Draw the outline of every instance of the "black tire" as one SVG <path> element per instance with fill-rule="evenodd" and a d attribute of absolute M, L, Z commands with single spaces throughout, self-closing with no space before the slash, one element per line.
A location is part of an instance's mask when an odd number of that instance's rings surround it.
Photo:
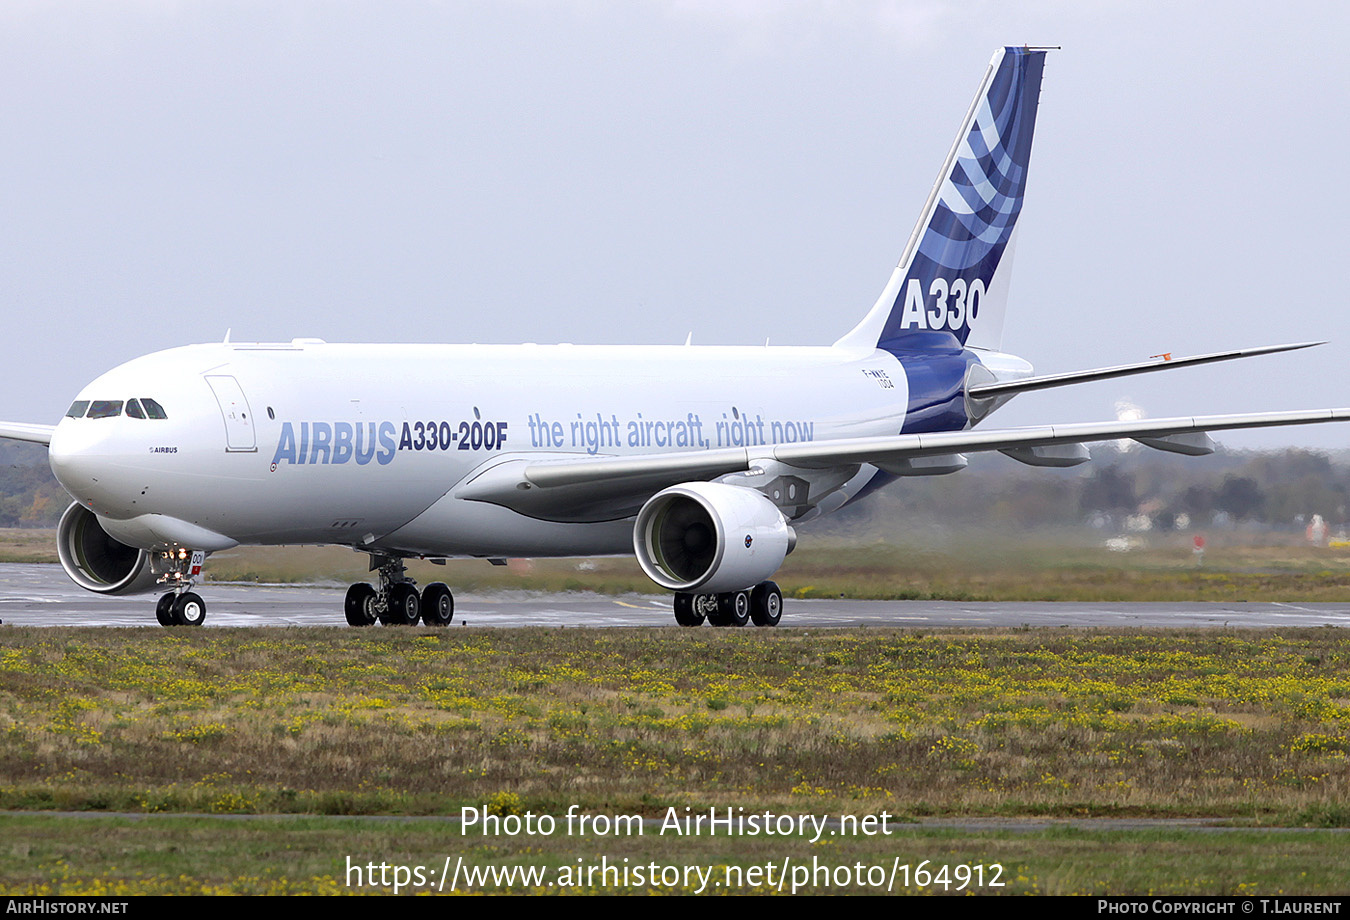
<path fill-rule="evenodd" d="M 705 613 L 700 609 L 702 605 L 696 602 L 700 596 L 686 593 L 675 593 L 674 598 L 674 614 L 678 625 L 686 627 L 696 627 L 702 625 L 705 619 Z"/>
<path fill-rule="evenodd" d="M 177 596 L 172 605 L 172 612 L 175 623 L 179 625 L 192 626 L 199 626 L 203 624 L 206 613 L 206 606 L 203 599 L 198 595 L 192 592 L 186 592 Z"/>
<path fill-rule="evenodd" d="M 741 627 L 746 625 L 750 616 L 750 594 L 744 591 L 726 593 L 717 595 L 718 617 L 714 624 L 718 626 L 730 626 Z"/>
<path fill-rule="evenodd" d="M 156 607 L 156 619 L 161 626 L 167 627 L 177 625 L 173 613 L 173 604 L 176 598 L 175 593 L 168 593 L 159 598 Z"/>
<path fill-rule="evenodd" d="M 771 627 L 778 625 L 782 616 L 783 599 L 781 591 L 773 581 L 766 581 L 755 587 L 751 593 L 750 604 L 752 620 L 756 626 Z"/>
<path fill-rule="evenodd" d="M 452 622 L 454 609 L 453 596 L 448 586 L 442 583 L 431 583 L 423 590 L 421 598 L 421 611 L 422 621 L 426 626 L 435 627 L 447 627 Z"/>
<path fill-rule="evenodd" d="M 420 615 L 420 596 L 414 586 L 405 582 L 392 585 L 389 591 L 386 611 L 380 618 L 382 623 L 387 626 L 411 626 L 416 624 Z"/>
<path fill-rule="evenodd" d="M 729 619 L 724 616 L 723 606 L 721 602 L 722 595 L 695 595 L 695 608 L 704 607 L 706 618 L 708 624 L 715 627 L 724 627 L 730 625 Z"/>
<path fill-rule="evenodd" d="M 344 611 L 348 625 L 354 627 L 365 627 L 373 625 L 377 619 L 373 607 L 376 596 L 376 590 L 369 583 L 355 583 L 348 588 L 344 604 Z"/>

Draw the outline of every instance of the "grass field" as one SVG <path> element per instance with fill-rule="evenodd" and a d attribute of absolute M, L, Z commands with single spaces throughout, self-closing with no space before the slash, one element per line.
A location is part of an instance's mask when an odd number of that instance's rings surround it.
<path fill-rule="evenodd" d="M 1036 535 L 980 534 L 936 543 L 840 541 L 813 537 L 792 554 L 775 577 L 788 597 L 827 597 L 1004 601 L 1350 601 L 1350 548 L 1313 547 L 1297 539 L 1255 544 L 1248 535 L 1234 534 L 1212 539 L 1202 566 L 1197 564 L 1188 535 L 1155 535 L 1127 552 L 1113 551 L 1100 536 L 1077 531 Z M 510 560 L 507 566 L 493 566 L 481 560 L 452 560 L 444 567 L 412 561 L 409 572 L 421 583 L 444 580 L 458 591 L 477 592 L 497 590 L 590 591 L 609 594 L 650 593 L 654 588 L 632 558 Z M 332 582 L 339 585 L 370 578 L 365 555 L 340 547 L 243 547 L 212 555 L 205 569 L 208 580 L 278 583 Z M 54 533 L 50 530 L 0 530 L 0 562 L 56 562 Z"/>
<path fill-rule="evenodd" d="M 436 820 L 386 821 L 324 817 L 240 821 L 201 816 L 69 817 L 0 815 L 0 886 L 6 895 L 315 894 L 392 893 L 399 867 L 405 871 L 401 892 L 438 890 L 447 858 L 481 870 L 507 872 L 535 866 L 544 872 L 533 880 L 499 878 L 457 886 L 458 892 L 495 891 L 554 894 L 698 893 L 777 893 L 763 868 L 772 863 L 776 875 L 789 860 L 782 893 L 792 893 L 794 882 L 805 893 L 880 893 L 897 862 L 909 871 L 895 873 L 892 892 L 902 894 L 1196 894 L 1219 895 L 1344 894 L 1350 853 L 1350 833 L 1243 831 L 1216 833 L 1179 829 L 1090 831 L 1068 828 L 1009 833 L 904 828 L 887 836 L 830 837 L 814 844 L 802 839 L 640 836 L 614 837 L 487 837 L 463 834 L 454 822 Z M 618 872 L 605 879 L 595 869 L 602 859 L 621 866 L 699 867 L 707 876 L 666 874 L 672 884 L 627 884 Z M 370 885 L 370 863 L 386 866 L 384 885 Z M 410 867 L 424 868 L 424 885 L 416 886 Z M 757 866 L 764 875 L 756 885 L 750 873 Z M 979 885 L 975 866 L 983 867 L 985 885 Z"/>
<path fill-rule="evenodd" d="M 1265 823 L 1350 824 L 1350 642 L 1336 630 L 1160 632 L 1058 630 L 913 632 L 884 630 L 717 631 L 631 630 L 352 631 L 319 629 L 190 631 L 5 629 L 0 650 L 0 807 L 151 811 L 442 814 L 507 793 L 537 811 L 574 805 L 647 813 L 664 807 L 756 804 L 909 815 L 1225 816 Z"/>
<path fill-rule="evenodd" d="M 72 630 L 11 628 L 0 632 L 0 808 L 132 812 L 154 818 L 0 817 L 0 884 L 7 893 L 346 892 L 345 860 L 408 865 L 462 858 L 475 866 L 539 865 L 554 873 L 583 859 L 744 868 L 789 859 L 795 866 L 1000 864 L 1013 893 L 1198 892 L 1211 893 L 1344 892 L 1348 834 L 1335 831 L 1214 833 L 1183 829 L 1001 833 L 914 829 L 905 825 L 924 816 L 1220 818 L 1250 828 L 1350 826 L 1350 644 L 1339 631 L 1162 631 L 628 630 Z M 463 835 L 455 821 L 371 822 L 346 815 L 459 815 L 465 805 L 498 814 L 563 815 L 572 804 L 591 815 L 661 816 L 711 808 L 824 816 L 889 814 L 892 834 L 821 839 Z M 246 813 L 297 817 L 239 820 Z"/>

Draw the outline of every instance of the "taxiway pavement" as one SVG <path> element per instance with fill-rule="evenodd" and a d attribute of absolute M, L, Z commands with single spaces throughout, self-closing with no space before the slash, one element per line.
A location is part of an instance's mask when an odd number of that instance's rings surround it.
<path fill-rule="evenodd" d="M 1135 603 L 890 601 L 787 598 L 781 628 L 873 626 L 880 627 L 1232 627 L 1241 628 L 1350 626 L 1350 603 L 1264 603 L 1223 602 Z M 582 593 L 505 592 L 493 594 L 456 594 L 453 628 L 516 627 L 675 627 L 669 596 L 628 595 L 616 597 Z M 72 584 L 58 565 L 0 564 L 0 622 L 15 626 L 158 626 L 154 617 L 155 594 L 108 598 L 87 592 Z M 197 589 L 207 602 L 207 627 L 310 626 L 346 627 L 342 609 L 345 587 L 207 583 Z"/>

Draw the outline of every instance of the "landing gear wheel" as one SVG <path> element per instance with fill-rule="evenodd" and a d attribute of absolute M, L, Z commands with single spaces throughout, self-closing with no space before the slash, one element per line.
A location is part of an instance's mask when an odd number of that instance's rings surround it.
<path fill-rule="evenodd" d="M 771 627 L 778 625 L 782 614 L 783 600 L 781 590 L 773 581 L 766 581 L 755 587 L 750 596 L 750 615 L 755 625 Z"/>
<path fill-rule="evenodd" d="M 176 625 L 173 612 L 173 604 L 176 598 L 175 594 L 171 592 L 162 596 L 158 601 L 156 607 L 156 618 L 159 624 L 166 627 Z"/>
<path fill-rule="evenodd" d="M 444 627 L 449 625 L 453 618 L 454 605 L 452 593 L 448 586 L 442 583 L 432 583 L 425 588 L 421 596 L 422 621 L 426 626 L 437 627 Z"/>
<path fill-rule="evenodd" d="M 709 625 L 716 627 L 722 627 L 730 625 L 730 621 L 723 614 L 723 609 L 720 601 L 721 595 L 696 595 L 695 600 L 696 609 L 701 607 L 705 612 L 706 618 Z"/>
<path fill-rule="evenodd" d="M 685 593 L 675 593 L 674 598 L 674 614 L 678 625 L 686 627 L 694 627 L 702 625 L 705 619 L 705 614 L 699 602 L 702 596 Z"/>
<path fill-rule="evenodd" d="M 750 611 L 750 596 L 748 592 L 740 591 L 716 595 L 718 611 L 717 619 L 711 622 L 716 626 L 728 626 L 743 627 L 749 621 Z"/>
<path fill-rule="evenodd" d="M 369 583 L 357 583 L 350 586 L 346 594 L 344 605 L 346 620 L 349 626 L 358 627 L 372 626 L 378 620 L 373 608 L 376 597 L 376 590 Z"/>
<path fill-rule="evenodd" d="M 391 586 L 388 593 L 387 609 L 380 619 L 385 626 L 411 626 L 417 623 L 420 613 L 420 597 L 415 587 L 407 582 L 401 582 Z"/>
<path fill-rule="evenodd" d="M 177 596 L 172 603 L 172 614 L 176 624 L 190 626 L 200 626 L 204 621 L 206 613 L 206 606 L 202 598 L 193 592 L 186 592 Z"/>

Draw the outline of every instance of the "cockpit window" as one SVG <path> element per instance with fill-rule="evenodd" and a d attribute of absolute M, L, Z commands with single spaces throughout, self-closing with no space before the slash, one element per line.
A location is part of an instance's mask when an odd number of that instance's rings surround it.
<path fill-rule="evenodd" d="M 161 405 L 154 399 L 143 397 L 125 400 L 76 400 L 66 413 L 66 417 L 96 419 L 122 416 L 124 406 L 127 417 L 139 419 L 167 419 L 167 414 Z"/>
<path fill-rule="evenodd" d="M 123 401 L 119 400 L 97 400 L 92 402 L 88 412 L 87 418 L 92 419 L 115 417 L 121 414 L 123 405 Z"/>

